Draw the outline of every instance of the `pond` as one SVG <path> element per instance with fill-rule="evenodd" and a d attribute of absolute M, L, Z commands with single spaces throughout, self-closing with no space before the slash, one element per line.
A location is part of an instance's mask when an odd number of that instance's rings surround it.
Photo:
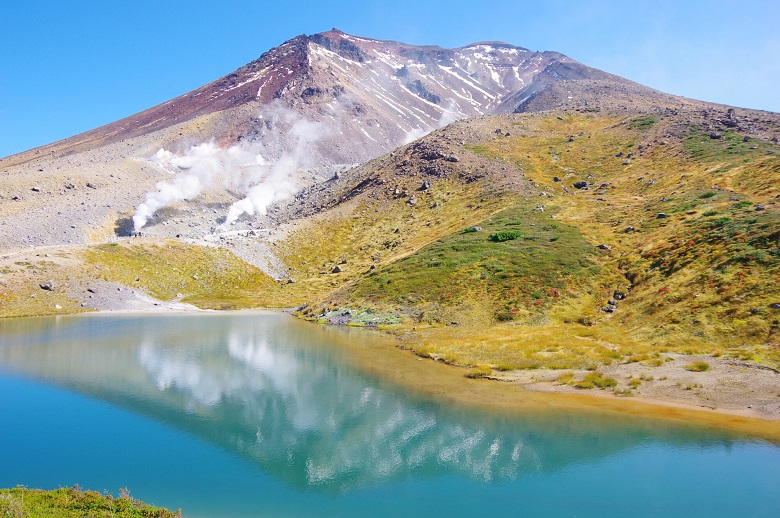
<path fill-rule="evenodd" d="M 540 403 L 531 394 L 511 412 L 460 404 L 440 392 L 424 390 L 428 372 L 433 385 L 439 366 L 402 353 L 378 332 L 317 326 L 272 311 L 230 313 L 97 315 L 3 320 L 0 330 L 0 485 L 51 488 L 74 485 L 115 494 L 128 487 L 133 497 L 181 511 L 188 517 L 331 516 L 470 516 L 490 514 L 524 516 L 780 516 L 780 446 L 719 428 Z M 402 382 L 409 373 L 419 378 L 415 390 Z"/>

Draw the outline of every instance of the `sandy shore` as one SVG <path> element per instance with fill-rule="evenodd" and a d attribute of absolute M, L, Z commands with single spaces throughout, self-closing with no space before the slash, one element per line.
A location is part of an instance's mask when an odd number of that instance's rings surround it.
<path fill-rule="evenodd" d="M 780 421 L 780 373 L 770 368 L 726 358 L 668 353 L 663 356 L 667 359 L 661 366 L 650 366 L 639 363 L 626 363 L 603 366 L 598 371 L 617 381 L 616 391 L 593 389 L 582 389 L 559 381 L 562 371 L 542 370 L 513 371 L 504 373 L 495 373 L 491 377 L 497 380 L 519 384 L 529 391 L 566 394 L 584 394 L 597 397 L 629 399 L 650 404 L 672 406 L 775 421 Z M 693 362 L 704 362 L 710 367 L 706 372 L 696 372 L 686 369 Z M 589 371 L 564 371 L 573 373 L 575 379 L 582 379 Z"/>

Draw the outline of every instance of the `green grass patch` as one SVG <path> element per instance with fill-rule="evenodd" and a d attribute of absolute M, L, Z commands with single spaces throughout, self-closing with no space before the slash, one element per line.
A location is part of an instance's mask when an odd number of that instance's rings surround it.
<path fill-rule="evenodd" d="M 702 361 L 696 361 L 690 363 L 685 366 L 685 369 L 692 372 L 704 372 L 710 369 L 710 365 L 706 362 Z"/>
<path fill-rule="evenodd" d="M 600 372 L 595 371 L 585 375 L 583 381 L 601 389 L 605 389 L 614 387 L 618 384 L 615 379 L 607 376 Z"/>
<path fill-rule="evenodd" d="M 63 488 L 52 490 L 29 489 L 18 487 L 11 489 L 0 489 L 0 517 L 7 518 L 60 518 L 66 516 L 72 518 L 181 518 L 181 511 L 173 512 L 164 508 L 151 506 L 130 497 L 126 490 L 121 490 L 118 499 L 110 494 L 102 494 L 95 491 L 86 491 L 76 488 Z"/>
<path fill-rule="evenodd" d="M 490 234 L 489 239 L 494 242 L 502 242 L 509 241 L 517 239 L 521 236 L 520 232 L 516 231 L 501 231 Z"/>
<path fill-rule="evenodd" d="M 629 123 L 629 128 L 636 130 L 642 130 L 647 129 L 651 127 L 656 124 L 657 120 L 653 115 L 647 115 L 639 117 L 632 119 Z"/>
<path fill-rule="evenodd" d="M 492 369 L 488 366 L 478 366 L 471 369 L 466 373 L 466 377 L 473 379 L 483 378 L 491 375 Z"/>
<path fill-rule="evenodd" d="M 593 246 L 587 242 L 574 226 L 551 220 L 551 216 L 522 206 L 515 206 L 479 223 L 484 231 L 500 237 L 493 241 L 486 240 L 483 234 L 458 232 L 450 234 L 406 257 L 372 273 L 357 281 L 352 296 L 375 303 L 407 306 L 410 302 L 419 307 L 432 304 L 452 308 L 466 304 L 478 305 L 480 310 L 489 310 L 490 318 L 500 321 L 516 320 L 522 315 L 543 313 L 560 300 L 589 286 L 599 273 L 599 267 L 591 257 Z M 434 311 L 427 311 L 425 317 L 447 322 L 445 317 Z M 518 221 L 522 221 L 522 239 L 517 239 L 521 230 L 505 230 L 508 224 L 516 225 Z"/>

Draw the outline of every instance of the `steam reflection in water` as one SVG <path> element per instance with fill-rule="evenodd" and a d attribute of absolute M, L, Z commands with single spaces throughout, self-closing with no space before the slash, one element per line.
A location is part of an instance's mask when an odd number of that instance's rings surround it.
<path fill-rule="evenodd" d="M 417 398 L 363 374 L 345 360 L 349 352 L 339 343 L 378 339 L 369 332 L 343 332 L 302 323 L 279 314 L 252 314 L 74 317 L 54 319 L 25 319 L 0 322 L 0 368 L 50 382 L 107 401 L 196 436 L 251 461 L 263 471 L 296 487 L 341 492 L 419 477 L 453 475 L 484 482 L 513 481 L 530 472 L 551 472 L 653 444 L 707 447 L 735 442 L 733 437 L 718 431 L 580 413 L 553 412 L 521 418 L 478 413 Z"/>

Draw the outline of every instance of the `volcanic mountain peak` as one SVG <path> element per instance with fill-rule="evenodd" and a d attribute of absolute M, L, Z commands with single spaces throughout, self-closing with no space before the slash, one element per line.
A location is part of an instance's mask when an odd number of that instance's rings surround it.
<path fill-rule="evenodd" d="M 131 138 L 155 133 L 154 140 L 163 146 L 181 146 L 183 141 L 215 139 L 224 145 L 243 139 L 261 140 L 268 125 L 262 116 L 282 106 L 309 120 L 325 123 L 331 128 L 331 138 L 339 141 L 321 148 L 325 162 L 354 163 L 371 158 L 456 119 L 492 113 L 513 111 L 515 106 L 507 106 L 506 101 L 514 93 L 531 87 L 543 71 L 558 63 L 576 63 L 560 54 L 553 52 L 534 52 L 502 42 L 480 42 L 453 49 L 415 45 L 352 36 L 335 29 L 320 34 L 297 36 L 229 74 L 197 89 L 135 115 L 45 147 L 46 154 L 66 155 Z M 18 164 L 34 156 L 23 154 L 14 158 Z"/>

